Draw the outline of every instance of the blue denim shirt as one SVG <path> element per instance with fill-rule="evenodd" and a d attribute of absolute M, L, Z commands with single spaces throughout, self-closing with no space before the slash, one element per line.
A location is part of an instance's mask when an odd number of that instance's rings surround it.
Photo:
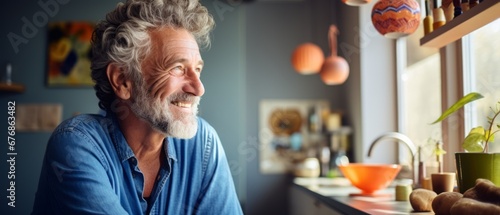
<path fill-rule="evenodd" d="M 137 160 L 119 128 L 116 118 L 112 115 L 106 117 L 98 115 L 79 115 L 64 122 L 54 131 L 48 143 L 44 159 L 34 206 L 32 214 L 111 214 L 115 215 L 130 214 L 136 215 L 143 214 L 168 214 L 172 215 L 189 214 L 242 214 L 225 154 L 215 130 L 203 119 L 199 118 L 199 126 L 196 136 L 190 139 L 177 139 L 168 137 L 164 141 L 164 148 L 166 156 L 165 164 L 160 169 L 156 183 L 150 196 L 149 202 L 143 198 L 144 178 L 138 166 Z"/>

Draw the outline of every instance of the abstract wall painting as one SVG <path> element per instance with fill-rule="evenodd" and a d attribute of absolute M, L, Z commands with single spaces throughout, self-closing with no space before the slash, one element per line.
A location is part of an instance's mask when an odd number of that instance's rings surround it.
<path fill-rule="evenodd" d="M 47 58 L 48 62 L 47 83 L 48 87 L 85 87 L 92 86 L 93 82 L 91 78 L 90 60 L 91 54 L 91 39 L 95 24 L 91 22 L 53 22 L 48 24 L 48 54 Z"/>

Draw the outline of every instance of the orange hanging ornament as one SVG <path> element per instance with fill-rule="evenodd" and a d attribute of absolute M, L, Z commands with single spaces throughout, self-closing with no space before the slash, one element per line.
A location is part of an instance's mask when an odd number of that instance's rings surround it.
<path fill-rule="evenodd" d="M 323 52 L 320 47 L 312 43 L 305 43 L 298 46 L 294 51 L 292 55 L 292 65 L 297 72 L 304 75 L 314 74 L 319 72 L 322 64 L 324 60 L 324 56 Z"/>
<path fill-rule="evenodd" d="M 327 57 L 322 66 L 320 73 L 321 78 L 324 83 L 328 85 L 338 85 L 344 83 L 348 77 L 349 73 L 349 66 L 345 59 L 337 56 L 337 37 L 338 31 L 335 25 L 331 25 L 329 31 L 329 43 L 331 51 L 331 56 Z"/>

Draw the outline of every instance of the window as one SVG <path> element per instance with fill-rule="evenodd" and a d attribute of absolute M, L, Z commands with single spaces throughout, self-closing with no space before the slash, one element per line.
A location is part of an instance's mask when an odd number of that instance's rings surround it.
<path fill-rule="evenodd" d="M 471 92 L 473 91 L 481 93 L 484 97 L 466 108 L 465 113 L 465 130 L 468 131 L 474 126 L 482 125 L 484 128 L 488 125 L 487 120 L 487 116 L 491 116 L 492 113 L 490 108 L 497 103 L 500 99 L 500 38 L 500 18 L 473 32 L 463 39 L 464 67 L 464 92 Z M 495 143 L 489 145 L 489 152 L 500 152 L 500 138 L 496 138 Z"/>
<path fill-rule="evenodd" d="M 455 171 L 454 153 L 463 150 L 461 146 L 464 137 L 473 126 L 482 125 L 487 126 L 487 116 L 491 116 L 490 106 L 495 105 L 500 98 L 500 48 L 500 18 L 456 41 L 433 52 L 419 45 L 418 40 L 423 37 L 422 29 L 417 30 L 414 34 L 404 39 L 398 39 L 397 43 L 398 99 L 398 109 L 399 131 L 406 134 L 419 146 L 426 145 L 429 138 L 441 139 L 445 142 L 444 149 L 448 152 L 444 157 L 444 171 Z M 456 102 L 461 96 L 473 91 L 478 92 L 486 97 L 466 106 L 462 113 L 457 114 L 437 125 L 428 125 L 442 113 L 443 109 Z M 489 152 L 500 152 L 500 138 L 498 134 L 495 143 L 489 145 Z M 429 159 L 427 152 L 421 159 Z"/>
<path fill-rule="evenodd" d="M 433 158 L 432 151 L 435 146 L 434 140 L 441 140 L 441 127 L 439 124 L 433 125 L 429 125 L 441 112 L 441 84 L 440 61 L 440 56 L 437 49 L 421 47 L 418 40 L 423 36 L 423 25 L 420 25 L 418 30 L 413 34 L 398 41 L 398 47 L 402 45 L 402 49 L 398 49 L 398 58 L 406 58 L 406 62 L 400 62 L 402 65 L 398 72 L 398 77 L 399 131 L 407 135 L 421 150 L 420 159 L 428 161 Z"/>

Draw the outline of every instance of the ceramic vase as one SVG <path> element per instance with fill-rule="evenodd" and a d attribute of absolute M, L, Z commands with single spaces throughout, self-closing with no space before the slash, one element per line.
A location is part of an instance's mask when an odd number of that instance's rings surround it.
<path fill-rule="evenodd" d="M 373 7 L 371 16 L 372 22 L 375 28 L 379 33 L 388 38 L 395 39 L 400 37 L 407 36 L 415 32 L 418 27 L 420 23 L 420 15 L 421 17 L 420 7 L 417 1 L 413 0 L 379 0 Z"/>

